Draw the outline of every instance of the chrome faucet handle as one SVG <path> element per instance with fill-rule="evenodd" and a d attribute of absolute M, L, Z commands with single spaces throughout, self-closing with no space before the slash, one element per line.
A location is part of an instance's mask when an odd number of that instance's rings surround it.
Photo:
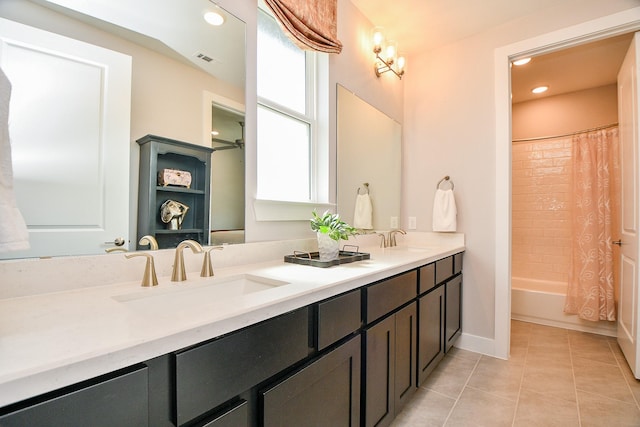
<path fill-rule="evenodd" d="M 214 276 L 214 272 L 211 260 L 211 254 L 210 254 L 212 250 L 223 250 L 223 246 L 214 246 L 205 251 L 204 260 L 203 258 L 203 263 L 200 276 L 203 277 L 210 277 Z"/>
<path fill-rule="evenodd" d="M 386 248 L 387 246 L 387 239 L 384 233 L 376 233 L 381 237 L 381 241 L 380 246 L 382 248 Z"/>
<path fill-rule="evenodd" d="M 187 277 L 184 264 L 183 249 L 189 247 L 193 253 L 201 253 L 203 250 L 202 246 L 196 241 L 192 240 L 185 240 L 180 243 L 176 248 L 174 260 L 173 270 L 172 274 L 171 281 L 176 282 L 185 281 Z"/>
<path fill-rule="evenodd" d="M 157 286 L 158 284 L 153 256 L 149 254 L 137 252 L 138 253 L 127 254 L 124 256 L 128 259 L 135 257 L 145 257 L 147 258 L 144 272 L 141 284 L 144 287 Z"/>
<path fill-rule="evenodd" d="M 140 245 L 148 245 L 150 246 L 150 250 L 158 250 L 159 248 L 157 241 L 154 236 L 150 235 L 146 235 L 142 237 L 141 237 L 138 243 Z"/>
<path fill-rule="evenodd" d="M 400 233 L 404 235 L 406 235 L 406 233 L 404 230 L 400 229 L 394 229 L 389 232 L 389 247 L 393 247 L 397 246 L 396 237 L 396 233 Z"/>

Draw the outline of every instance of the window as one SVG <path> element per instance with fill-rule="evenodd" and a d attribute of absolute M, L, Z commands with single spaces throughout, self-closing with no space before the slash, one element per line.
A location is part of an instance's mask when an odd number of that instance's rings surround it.
<path fill-rule="evenodd" d="M 258 113 L 257 120 L 257 191 L 259 199 L 299 202 L 314 202 L 327 197 L 320 189 L 326 187 L 326 183 L 318 183 L 327 176 L 323 171 L 328 165 L 321 165 L 319 159 L 327 157 L 318 151 L 327 148 L 328 142 L 319 143 L 317 120 L 317 64 L 319 56 L 326 55 L 300 49 L 287 38 L 273 16 L 260 8 L 258 13 L 257 74 Z"/>

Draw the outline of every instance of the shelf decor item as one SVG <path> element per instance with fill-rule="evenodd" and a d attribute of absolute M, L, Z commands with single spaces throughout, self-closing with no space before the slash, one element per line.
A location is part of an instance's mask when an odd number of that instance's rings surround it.
<path fill-rule="evenodd" d="M 189 209 L 189 206 L 179 202 L 172 200 L 166 200 L 162 205 L 160 211 L 161 215 L 161 219 L 163 223 L 167 224 L 167 229 L 172 230 L 180 230 L 185 217 Z"/>
<path fill-rule="evenodd" d="M 158 174 L 158 185 L 166 187 L 170 185 L 183 187 L 190 188 L 192 180 L 191 173 L 188 171 L 174 169 L 170 169 L 161 169 Z"/>
<path fill-rule="evenodd" d="M 339 214 L 333 214 L 329 211 L 325 211 L 322 216 L 318 215 L 316 211 L 313 211 L 313 217 L 310 221 L 311 229 L 317 233 L 318 247 L 319 256 L 321 261 L 329 261 L 338 258 L 339 252 L 339 244 L 340 240 L 348 240 L 349 236 L 356 234 L 356 229 L 340 219 Z"/>

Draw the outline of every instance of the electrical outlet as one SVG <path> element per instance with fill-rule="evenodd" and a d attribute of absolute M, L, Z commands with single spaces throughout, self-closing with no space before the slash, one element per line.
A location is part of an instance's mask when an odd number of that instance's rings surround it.
<path fill-rule="evenodd" d="M 390 228 L 394 229 L 398 228 L 398 217 L 394 216 L 392 216 L 390 222 Z"/>
<path fill-rule="evenodd" d="M 414 230 L 417 228 L 416 221 L 416 217 L 409 217 L 408 220 L 408 229 L 413 230 Z"/>

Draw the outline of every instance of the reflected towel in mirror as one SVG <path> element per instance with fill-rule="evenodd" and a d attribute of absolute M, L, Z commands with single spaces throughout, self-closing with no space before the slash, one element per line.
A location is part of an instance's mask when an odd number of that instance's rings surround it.
<path fill-rule="evenodd" d="M 354 213 L 353 227 L 360 229 L 372 229 L 372 219 L 373 209 L 371 199 L 368 193 L 366 194 L 358 194 L 356 199 Z"/>
<path fill-rule="evenodd" d="M 17 206 L 13 186 L 12 162 L 10 141 L 8 125 L 11 88 L 11 84 L 8 78 L 0 68 L 0 213 L 1 217 L 0 224 L 0 252 L 23 250 L 29 249 L 29 236 L 25 222 Z"/>

